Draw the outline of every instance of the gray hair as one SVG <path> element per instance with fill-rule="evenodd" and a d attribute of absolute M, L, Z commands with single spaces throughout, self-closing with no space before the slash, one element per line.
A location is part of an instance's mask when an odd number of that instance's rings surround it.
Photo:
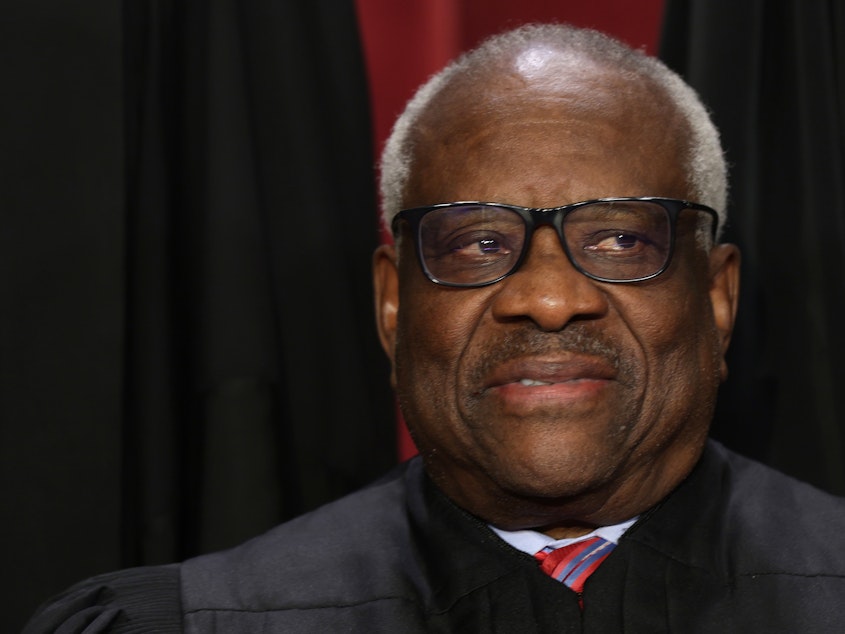
<path fill-rule="evenodd" d="M 382 220 L 388 228 L 401 207 L 413 162 L 412 132 L 421 115 L 446 85 L 455 77 L 479 73 L 515 53 L 537 43 L 551 44 L 563 53 L 573 53 L 633 76 L 649 79 L 662 88 L 688 127 L 689 137 L 686 149 L 686 174 L 692 198 L 717 210 L 719 215 L 717 236 L 721 234 L 726 220 L 727 186 L 727 168 L 718 132 L 697 93 L 676 74 L 659 60 L 596 31 L 568 26 L 569 25 L 527 25 L 488 39 L 475 49 L 461 56 L 422 85 L 396 121 L 383 151 L 380 166 L 380 187 L 382 203 Z"/>

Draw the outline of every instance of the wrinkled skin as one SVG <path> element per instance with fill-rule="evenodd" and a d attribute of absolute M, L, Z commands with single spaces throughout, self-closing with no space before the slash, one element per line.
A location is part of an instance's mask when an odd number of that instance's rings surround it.
<path fill-rule="evenodd" d="M 535 528 L 556 537 L 573 536 L 636 516 L 658 502 L 689 473 L 703 449 L 718 387 L 726 374 L 724 359 L 737 305 L 739 254 L 733 245 L 719 245 L 708 252 L 695 241 L 695 213 L 683 212 L 671 267 L 656 279 L 643 283 L 611 284 L 592 281 L 572 268 L 552 228 L 539 228 L 520 271 L 491 286 L 474 289 L 441 288 L 424 278 L 406 233 L 400 258 L 392 245 L 379 248 L 374 257 L 377 320 L 382 343 L 392 363 L 394 386 L 407 422 L 432 478 L 456 503 L 490 523 L 509 530 Z M 606 196 L 662 196 L 689 199 L 681 142 L 685 137 L 684 124 L 651 87 L 625 80 L 611 70 L 579 63 L 566 79 L 514 63 L 492 71 L 495 80 L 479 86 L 458 85 L 436 101 L 419 123 L 412 174 L 403 203 L 407 207 L 461 200 L 493 201 L 532 207 L 551 207 Z M 520 379 L 534 379 L 542 384 L 522 385 Z"/>

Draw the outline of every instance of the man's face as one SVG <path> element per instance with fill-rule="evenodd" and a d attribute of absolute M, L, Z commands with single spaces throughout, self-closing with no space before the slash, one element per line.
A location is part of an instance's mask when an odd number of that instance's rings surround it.
<path fill-rule="evenodd" d="M 395 386 L 405 418 L 435 482 L 458 504 L 503 529 L 539 528 L 556 535 L 575 534 L 589 526 L 623 521 L 647 509 L 668 493 L 692 469 L 705 440 L 734 314 L 738 259 L 734 248 L 723 245 L 709 254 L 695 243 L 695 212 L 683 212 L 672 263 L 664 274 L 646 283 L 612 284 L 592 281 L 572 268 L 553 229 L 543 226 L 535 234 L 526 259 L 517 273 L 491 286 L 471 289 L 443 288 L 425 279 L 405 227 L 402 257 L 383 247 L 374 258 L 381 337 L 393 364 Z M 568 83 L 522 85 L 515 82 L 482 104 L 467 99 L 464 110 L 452 104 L 424 118 L 405 207 L 469 200 L 507 203 L 529 207 L 554 207 L 578 201 L 611 196 L 688 197 L 677 119 L 644 89 L 624 82 L 608 71 L 596 72 Z"/>

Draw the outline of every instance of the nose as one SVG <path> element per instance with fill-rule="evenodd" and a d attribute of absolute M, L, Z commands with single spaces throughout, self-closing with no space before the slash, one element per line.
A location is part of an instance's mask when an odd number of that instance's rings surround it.
<path fill-rule="evenodd" d="M 546 226 L 535 231 L 525 259 L 517 271 L 497 284 L 499 288 L 492 304 L 493 315 L 497 320 L 508 321 L 527 319 L 533 321 L 542 330 L 551 332 L 563 329 L 569 322 L 578 319 L 596 319 L 606 314 L 608 308 L 607 297 L 599 282 L 591 280 L 574 268 L 564 251 L 557 233 L 553 228 Z"/>

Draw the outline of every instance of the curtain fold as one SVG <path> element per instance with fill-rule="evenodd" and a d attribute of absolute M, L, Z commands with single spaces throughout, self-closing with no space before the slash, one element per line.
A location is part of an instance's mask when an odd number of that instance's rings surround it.
<path fill-rule="evenodd" d="M 0 96 L 0 415 L 0 562 L 5 577 L 0 632 L 20 632 L 23 620 L 49 592 L 56 592 L 83 571 L 101 570 L 120 561 L 121 445 L 124 238 L 122 148 L 123 141 L 120 3 L 95 0 L 83 4 L 55 2 L 47 9 L 44 4 L 15 0 L 7 4 L 0 25 L 0 57 L 3 76 Z"/>
<path fill-rule="evenodd" d="M 9 303 L 0 316 L 3 481 L 4 569 L 16 581 L 0 623 L 1 631 L 17 631 L 39 601 L 85 576 L 125 566 L 172 561 L 236 543 L 369 482 L 395 463 L 395 421 L 388 368 L 375 336 L 369 262 L 378 237 L 368 96 L 353 2 L 345 1 L 126 0 L 75 5 L 18 2 L 0 37 L 18 93 L 2 100 L 4 173 L 11 177 L 3 192 L 3 295 Z"/>
<path fill-rule="evenodd" d="M 743 249 L 743 280 L 739 321 L 729 357 L 730 377 L 722 391 L 714 435 L 743 452 L 759 458 L 787 472 L 841 495 L 845 492 L 845 407 L 838 396 L 845 383 L 845 372 L 840 361 L 845 353 L 845 220 L 845 6 L 838 1 L 760 0 L 738 3 L 726 0 L 669 0 L 665 17 L 661 56 L 697 88 L 721 129 L 731 170 L 730 222 L 726 238 Z"/>
<path fill-rule="evenodd" d="M 136 92 L 154 104 L 136 112 L 139 156 L 129 159 L 149 168 L 134 173 L 140 195 L 126 201 L 135 230 L 129 237 L 135 256 L 130 258 L 130 373 L 126 403 L 127 434 L 140 442 L 130 447 L 126 484 L 137 492 L 126 530 L 139 530 L 131 556 L 143 560 L 169 560 L 230 545 L 366 483 L 394 462 L 391 400 L 386 383 L 387 371 L 375 338 L 371 307 L 369 261 L 377 239 L 368 105 L 353 6 L 327 2 L 283 3 L 220 0 L 165 6 L 139 1 L 149 23 L 171 36 L 137 39 L 160 44 L 138 76 L 148 78 Z M 138 256 L 154 261 L 152 270 Z M 128 33 L 140 22 L 130 20 Z"/>

